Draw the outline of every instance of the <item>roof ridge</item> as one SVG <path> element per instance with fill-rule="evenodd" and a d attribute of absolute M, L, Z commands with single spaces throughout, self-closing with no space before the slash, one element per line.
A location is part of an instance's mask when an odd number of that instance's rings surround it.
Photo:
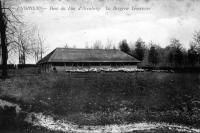
<path fill-rule="evenodd" d="M 58 47 L 55 49 L 66 49 L 79 50 L 112 50 L 121 51 L 118 49 L 100 49 L 86 48 L 64 48 Z"/>

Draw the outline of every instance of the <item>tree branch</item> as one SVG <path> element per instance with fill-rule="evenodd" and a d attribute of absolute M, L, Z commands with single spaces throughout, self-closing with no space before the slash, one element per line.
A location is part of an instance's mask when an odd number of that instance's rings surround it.
<path fill-rule="evenodd" d="M 1 9 L 6 9 L 10 11 L 11 15 L 18 21 L 16 22 L 23 24 L 16 16 L 10 8 L 3 8 Z"/>

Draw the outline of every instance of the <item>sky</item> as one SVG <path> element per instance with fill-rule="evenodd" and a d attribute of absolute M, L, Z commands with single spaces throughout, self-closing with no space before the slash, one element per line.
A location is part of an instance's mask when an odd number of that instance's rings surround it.
<path fill-rule="evenodd" d="M 66 43 L 69 47 L 84 48 L 86 44 L 90 46 L 97 40 L 101 40 L 104 46 L 109 39 L 117 47 L 120 41 L 124 39 L 131 45 L 139 38 L 141 38 L 147 43 L 152 41 L 158 44 L 162 47 L 168 45 L 171 38 L 178 38 L 185 48 L 188 48 L 193 36 L 194 32 L 200 30 L 200 0 L 20 0 L 16 0 L 17 4 L 13 8 L 22 15 L 23 21 L 31 25 L 36 25 L 45 40 L 45 45 L 48 45 L 50 51 L 58 47 L 64 47 Z"/>

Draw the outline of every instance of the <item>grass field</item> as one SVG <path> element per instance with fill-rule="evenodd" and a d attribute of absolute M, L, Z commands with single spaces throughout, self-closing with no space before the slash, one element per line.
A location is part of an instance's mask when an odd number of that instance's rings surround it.
<path fill-rule="evenodd" d="M 0 81 L 0 98 L 5 99 L 19 103 L 23 109 L 29 112 L 42 112 L 49 115 L 54 116 L 54 118 L 62 118 L 74 123 L 81 125 L 95 125 L 118 124 L 146 121 L 154 121 L 183 124 L 196 127 L 200 127 L 200 83 L 200 74 L 190 73 L 164 73 L 148 72 L 126 73 L 117 72 L 113 73 L 58 73 L 44 74 L 33 76 L 14 76 L 4 81 Z"/>

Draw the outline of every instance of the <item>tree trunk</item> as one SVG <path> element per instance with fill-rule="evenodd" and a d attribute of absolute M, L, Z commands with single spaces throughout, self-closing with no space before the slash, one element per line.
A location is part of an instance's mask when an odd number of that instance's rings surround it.
<path fill-rule="evenodd" d="M 4 18 L 4 14 L 2 10 L 4 9 L 2 9 L 1 0 L 0 3 L 0 31 L 1 39 L 2 55 L 2 76 L 3 78 L 7 78 L 8 74 L 7 73 L 7 64 L 8 52 L 6 42 L 6 22 Z"/>
<path fill-rule="evenodd" d="M 4 34 L 6 34 L 4 30 L 2 31 L 1 32 L 1 37 L 2 51 L 2 77 L 5 78 L 8 76 L 7 71 L 7 57 L 8 53 L 6 43 L 5 39 L 6 41 L 6 35 Z"/>

